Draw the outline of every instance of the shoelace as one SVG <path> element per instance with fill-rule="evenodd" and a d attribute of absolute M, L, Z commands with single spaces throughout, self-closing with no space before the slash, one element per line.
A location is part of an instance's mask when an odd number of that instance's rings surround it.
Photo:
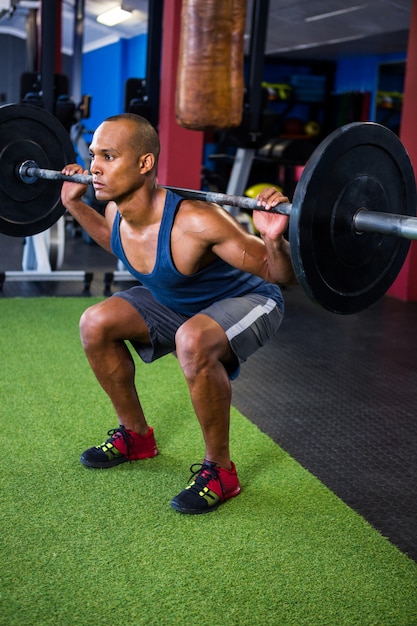
<path fill-rule="evenodd" d="M 119 434 L 122 438 L 126 447 L 126 457 L 129 458 L 132 439 L 130 434 L 123 425 L 119 426 L 119 427 L 109 430 L 107 434 L 110 438 L 110 443 L 113 443 L 114 440 L 118 438 Z"/>
<path fill-rule="evenodd" d="M 204 462 L 201 464 L 197 463 L 192 465 L 190 468 L 191 474 L 189 481 L 188 481 L 190 485 L 194 479 L 194 485 L 191 486 L 191 489 L 196 489 L 199 491 L 203 488 L 209 483 L 211 479 L 215 479 L 219 482 L 223 497 L 223 486 L 221 481 L 219 477 L 219 473 L 216 465 L 210 463 Z"/>

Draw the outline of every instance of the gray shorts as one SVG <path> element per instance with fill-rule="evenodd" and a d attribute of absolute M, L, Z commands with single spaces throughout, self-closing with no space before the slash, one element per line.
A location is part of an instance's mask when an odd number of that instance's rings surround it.
<path fill-rule="evenodd" d="M 252 293 L 244 296 L 222 300 L 199 312 L 215 320 L 224 329 L 233 352 L 236 356 L 236 361 L 232 369 L 228 372 L 230 379 L 237 378 L 240 369 L 239 365 L 277 333 L 283 318 L 283 313 L 278 304 L 275 300 L 256 293 Z M 124 291 L 115 293 L 112 297 L 123 298 L 131 304 L 147 324 L 151 340 L 151 345 L 129 340 L 132 346 L 144 362 L 150 363 L 167 354 L 175 351 L 175 335 L 177 330 L 189 317 L 178 313 L 156 301 L 148 289 L 142 286 L 135 286 Z"/>

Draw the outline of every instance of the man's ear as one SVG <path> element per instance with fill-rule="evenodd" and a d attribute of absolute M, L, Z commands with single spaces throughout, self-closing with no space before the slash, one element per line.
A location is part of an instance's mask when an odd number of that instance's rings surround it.
<path fill-rule="evenodd" d="M 155 164 L 155 156 L 151 153 L 146 153 L 140 157 L 140 164 L 141 174 L 145 174 L 152 170 Z"/>

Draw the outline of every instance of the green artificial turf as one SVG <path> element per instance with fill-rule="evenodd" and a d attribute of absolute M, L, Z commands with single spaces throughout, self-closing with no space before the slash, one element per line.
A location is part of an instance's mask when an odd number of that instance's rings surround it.
<path fill-rule="evenodd" d="M 406 557 L 235 409 L 232 415 L 231 443 L 242 485 L 242 494 L 221 506 L 216 512 L 200 516 L 184 516 L 169 508 L 169 501 L 188 481 L 190 464 L 202 461 L 202 438 L 176 358 L 169 356 L 152 365 L 137 364 L 137 381 L 146 414 L 156 433 L 161 454 L 154 459 L 121 465 L 110 470 L 89 470 L 79 464 L 79 455 L 85 448 L 102 442 L 108 429 L 117 426 L 109 401 L 96 383 L 83 354 L 78 335 L 78 320 L 83 310 L 96 300 L 84 298 L 5 299 L 0 301 L 1 493 L 1 587 L 0 624 L 10 626 L 50 626 L 227 625 L 396 626 L 417 624 L 417 564 Z"/>

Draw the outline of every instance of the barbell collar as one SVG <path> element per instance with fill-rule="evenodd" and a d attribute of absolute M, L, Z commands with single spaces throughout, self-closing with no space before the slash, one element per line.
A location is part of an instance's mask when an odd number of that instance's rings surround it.
<path fill-rule="evenodd" d="M 417 218 L 408 216 L 388 213 L 383 212 L 369 211 L 365 209 L 360 209 L 355 215 L 353 219 L 353 224 L 354 228 L 357 233 L 375 233 L 383 235 L 389 235 L 406 239 L 417 240 Z"/>
<path fill-rule="evenodd" d="M 22 181 L 28 184 L 34 183 L 38 178 L 55 181 L 66 181 L 88 185 L 93 183 L 93 179 L 92 175 L 79 174 L 67 175 L 63 174 L 62 172 L 38 167 L 36 163 L 32 161 L 25 161 L 18 167 L 18 175 Z"/>

